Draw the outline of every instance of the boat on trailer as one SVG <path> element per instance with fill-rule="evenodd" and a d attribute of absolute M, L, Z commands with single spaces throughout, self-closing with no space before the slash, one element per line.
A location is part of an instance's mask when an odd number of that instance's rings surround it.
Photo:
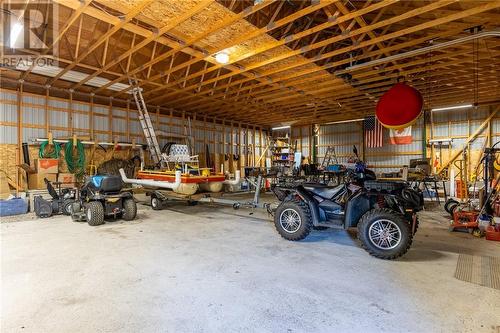
<path fill-rule="evenodd" d="M 211 173 L 207 175 L 203 175 L 203 172 L 199 172 L 196 169 L 195 173 L 181 173 L 180 183 L 179 187 L 174 190 L 174 192 L 187 195 L 193 194 L 198 191 L 207 192 L 219 192 L 222 190 L 225 179 L 224 173 Z M 169 170 L 160 171 L 156 170 L 143 170 L 138 172 L 137 179 L 149 180 L 173 183 L 175 182 L 175 171 Z"/>
<path fill-rule="evenodd" d="M 214 193 L 221 192 L 224 184 L 237 184 L 239 181 L 239 172 L 236 172 L 236 178 L 232 180 L 226 180 L 224 173 L 215 173 L 209 168 L 199 168 L 199 162 L 198 155 L 190 155 L 189 145 L 185 144 L 170 144 L 162 154 L 161 168 L 152 170 L 142 169 L 138 171 L 136 179 L 130 179 L 122 176 L 123 182 L 137 184 L 150 189 L 169 189 L 176 193 L 184 195 L 192 195 L 198 192 L 207 192 Z"/>

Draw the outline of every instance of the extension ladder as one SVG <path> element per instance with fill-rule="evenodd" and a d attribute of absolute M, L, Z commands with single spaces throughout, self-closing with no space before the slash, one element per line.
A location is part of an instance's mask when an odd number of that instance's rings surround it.
<path fill-rule="evenodd" d="M 139 116 L 140 123 L 143 130 L 151 157 L 155 164 L 162 163 L 161 149 L 160 149 L 159 145 L 152 122 L 147 109 L 142 93 L 142 88 L 138 87 L 137 80 L 129 78 L 129 84 L 133 87 L 132 92 L 136 103 Z"/>

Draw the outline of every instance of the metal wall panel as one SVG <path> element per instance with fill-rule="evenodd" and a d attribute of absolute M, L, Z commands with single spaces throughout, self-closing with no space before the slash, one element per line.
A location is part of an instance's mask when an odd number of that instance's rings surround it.
<path fill-rule="evenodd" d="M 140 125 L 139 121 L 130 121 L 129 125 L 130 129 L 131 136 L 132 135 L 142 135 L 142 129 Z"/>
<path fill-rule="evenodd" d="M 34 138 L 38 138 L 38 137 L 42 138 L 45 137 L 45 129 L 31 128 L 24 128 L 22 132 L 22 141 L 24 142 L 28 142 L 32 140 Z M 17 133 L 15 135 L 17 138 Z"/>
<path fill-rule="evenodd" d="M 22 119 L 23 123 L 30 124 L 45 124 L 45 111 L 43 107 L 22 106 Z"/>
<path fill-rule="evenodd" d="M 87 114 L 74 113 L 73 116 L 73 125 L 76 129 L 89 129 L 90 125 L 89 124 L 89 115 Z M 88 134 L 88 130 L 86 131 Z"/>
<path fill-rule="evenodd" d="M 68 125 L 68 114 L 65 112 L 51 110 L 53 111 L 49 111 L 49 120 L 50 126 L 65 127 L 69 126 Z"/>
<path fill-rule="evenodd" d="M 52 107 L 66 109 L 67 111 L 69 103 L 67 101 L 57 100 L 49 99 L 48 104 L 49 108 Z"/>
<path fill-rule="evenodd" d="M 4 91 L 0 91 L 0 99 L 2 100 L 13 101 L 17 101 L 17 93 L 15 92 Z"/>
<path fill-rule="evenodd" d="M 99 117 L 94 117 L 94 130 L 107 131 L 109 130 L 108 118 L 106 117 L 101 117 L 97 116 Z"/>
<path fill-rule="evenodd" d="M 127 111 L 125 110 L 114 108 L 112 110 L 112 114 L 113 116 L 126 117 L 127 113 Z"/>
<path fill-rule="evenodd" d="M 7 122 L 17 122 L 17 106 L 13 104 L 0 103 L 0 121 Z"/>
<path fill-rule="evenodd" d="M 5 144 L 16 144 L 17 142 L 17 129 L 16 127 L 8 126 L 1 126 L 0 129 L 0 143 Z"/>
<path fill-rule="evenodd" d="M 93 112 L 96 113 L 107 115 L 108 113 L 109 107 L 106 107 L 94 104 L 93 108 Z"/>
<path fill-rule="evenodd" d="M 126 133 L 127 129 L 127 123 L 125 119 L 121 119 L 113 118 L 112 121 L 112 126 L 113 132 L 119 132 Z"/>

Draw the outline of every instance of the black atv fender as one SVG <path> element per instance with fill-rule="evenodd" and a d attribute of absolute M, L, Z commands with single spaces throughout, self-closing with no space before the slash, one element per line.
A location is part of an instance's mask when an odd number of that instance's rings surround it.
<path fill-rule="evenodd" d="M 345 229 L 357 226 L 359 220 L 366 212 L 370 210 L 371 206 L 369 197 L 363 192 L 359 192 L 350 198 L 349 199 L 346 206 L 344 227 Z"/>
<path fill-rule="evenodd" d="M 312 220 L 314 226 L 316 226 L 320 223 L 323 222 L 320 218 L 319 210 L 317 202 L 311 194 L 301 185 L 295 189 L 296 194 L 306 203 L 307 203 L 311 212 Z"/>

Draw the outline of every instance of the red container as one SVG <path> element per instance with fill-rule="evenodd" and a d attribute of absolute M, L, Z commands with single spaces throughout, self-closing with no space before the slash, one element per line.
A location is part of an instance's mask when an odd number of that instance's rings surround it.
<path fill-rule="evenodd" d="M 500 241 L 500 225 L 495 226 L 489 226 L 486 228 L 485 237 L 488 240 L 496 241 Z"/>

